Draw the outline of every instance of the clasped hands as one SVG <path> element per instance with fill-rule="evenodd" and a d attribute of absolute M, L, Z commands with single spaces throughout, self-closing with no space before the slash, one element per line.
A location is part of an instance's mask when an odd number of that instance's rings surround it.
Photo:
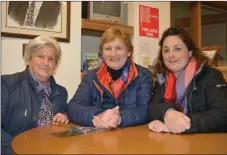
<path fill-rule="evenodd" d="M 111 109 L 109 109 L 103 112 L 96 116 L 94 116 L 92 121 L 95 127 L 97 128 L 104 129 L 115 128 L 120 124 L 121 120 L 119 109 L 119 106 L 117 106 Z"/>
<path fill-rule="evenodd" d="M 153 121 L 148 124 L 148 128 L 153 131 L 156 132 L 168 132 L 177 133 L 181 133 L 191 128 L 190 118 L 185 115 L 184 114 L 173 109 L 169 109 L 165 114 L 164 119 L 164 124 L 162 121 L 156 120 Z"/>
<path fill-rule="evenodd" d="M 53 118 L 52 124 L 54 125 L 58 125 L 58 121 L 59 122 L 63 123 L 68 124 L 69 121 L 67 115 L 62 113 L 57 113 Z"/>

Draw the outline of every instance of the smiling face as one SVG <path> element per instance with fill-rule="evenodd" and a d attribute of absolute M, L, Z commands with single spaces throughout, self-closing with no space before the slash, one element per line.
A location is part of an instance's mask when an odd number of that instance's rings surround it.
<path fill-rule="evenodd" d="M 31 72 L 35 77 L 38 80 L 42 82 L 47 82 L 49 78 L 53 73 L 55 69 L 56 65 L 56 62 L 57 52 L 55 48 L 50 46 L 44 45 L 41 49 L 33 53 L 31 60 L 28 61 L 29 68 Z"/>
<path fill-rule="evenodd" d="M 174 73 L 176 77 L 177 77 L 179 73 L 188 63 L 189 59 L 192 55 L 192 51 L 188 51 L 188 49 L 187 47 L 181 39 L 177 36 L 167 36 L 163 43 L 162 50 L 162 54 L 164 63 L 167 68 Z"/>
<path fill-rule="evenodd" d="M 102 56 L 108 67 L 112 68 L 110 69 L 118 70 L 122 68 L 126 62 L 128 58 L 130 55 L 126 46 L 123 40 L 117 38 L 112 41 L 108 42 L 103 45 L 103 49 Z"/>

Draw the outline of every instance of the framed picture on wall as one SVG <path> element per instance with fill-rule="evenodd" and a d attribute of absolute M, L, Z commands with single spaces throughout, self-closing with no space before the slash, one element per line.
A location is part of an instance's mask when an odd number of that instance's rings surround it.
<path fill-rule="evenodd" d="M 9 1 L 7 2 L 2 2 L 2 36 L 14 37 L 21 38 L 33 38 L 39 35 L 42 35 L 54 37 L 59 41 L 63 41 L 68 42 L 70 41 L 70 2 L 50 1 Z"/>

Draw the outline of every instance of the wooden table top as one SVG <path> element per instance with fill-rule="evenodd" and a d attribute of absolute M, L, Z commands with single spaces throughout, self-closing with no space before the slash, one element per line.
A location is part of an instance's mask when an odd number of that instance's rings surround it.
<path fill-rule="evenodd" d="M 156 133 L 149 130 L 146 125 L 117 129 L 106 131 L 94 133 L 90 133 L 85 135 L 80 135 L 64 137 L 55 136 L 51 133 L 66 130 L 63 126 L 54 126 L 50 125 L 40 128 L 35 128 L 27 131 L 19 135 L 14 139 L 12 143 L 12 147 L 15 153 L 20 154 L 159 154 L 196 154 L 227 154 L 227 133 L 220 133 L 198 134 L 182 134 L 160 133 Z"/>

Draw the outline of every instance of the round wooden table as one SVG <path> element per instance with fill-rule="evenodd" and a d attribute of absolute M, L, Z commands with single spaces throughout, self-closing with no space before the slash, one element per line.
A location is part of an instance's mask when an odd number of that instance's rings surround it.
<path fill-rule="evenodd" d="M 54 126 L 51 125 L 40 128 L 35 128 L 27 131 L 19 135 L 14 139 L 12 143 L 12 147 L 15 153 L 20 154 L 178 154 L 227 154 L 227 133 L 220 133 L 198 134 L 180 134 L 160 133 L 156 133 L 149 130 L 146 125 L 117 129 L 95 133 L 91 133 L 84 135 L 68 136 L 64 137 L 56 136 L 51 133 L 56 132 L 63 131 L 67 130 L 61 126 Z"/>

